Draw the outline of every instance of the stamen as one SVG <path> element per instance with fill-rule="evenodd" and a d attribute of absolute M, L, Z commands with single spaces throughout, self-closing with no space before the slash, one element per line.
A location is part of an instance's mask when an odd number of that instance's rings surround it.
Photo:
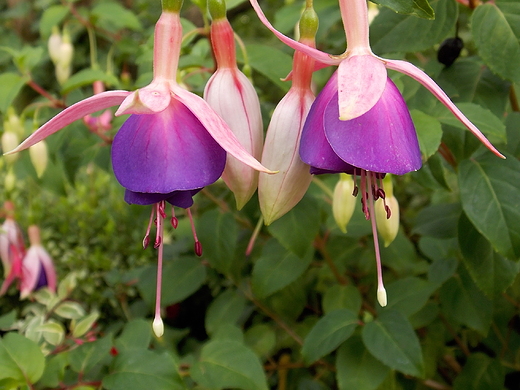
<path fill-rule="evenodd" d="M 354 171 L 352 175 L 354 184 L 353 193 L 352 191 L 352 196 L 357 197 L 359 189 L 357 185 L 357 174 L 355 168 Z"/>
<path fill-rule="evenodd" d="M 163 245 L 162 240 L 164 224 L 163 223 L 163 218 L 159 211 L 162 205 L 163 212 L 164 210 L 164 201 L 157 204 L 157 209 L 158 213 L 161 217 L 158 218 L 157 229 L 157 233 L 158 241 L 156 238 L 156 248 L 158 248 L 158 264 L 157 273 L 156 292 L 156 296 L 155 315 L 152 327 L 154 332 L 157 337 L 161 337 L 164 332 L 164 326 L 163 322 L 161 318 L 161 302 L 162 280 L 163 254 Z"/>
<path fill-rule="evenodd" d="M 374 203 L 374 199 L 370 197 L 369 202 L 370 213 L 372 214 L 371 222 L 376 260 L 377 276 L 377 281 L 378 285 L 377 292 L 377 299 L 380 305 L 383 307 L 387 305 L 387 300 L 386 289 L 385 291 L 382 275 L 382 269 L 378 239 L 376 223 L 376 217 Z M 370 175 L 369 177 L 369 183 L 370 181 Z"/>
<path fill-rule="evenodd" d="M 188 208 L 186 211 L 188 215 L 190 221 L 192 232 L 194 239 L 195 243 L 194 246 L 194 250 L 197 256 L 201 257 L 203 252 L 202 245 L 198 239 L 191 212 L 192 211 Z"/>
<path fill-rule="evenodd" d="M 368 187 L 369 184 L 367 184 L 366 175 L 367 171 L 363 170 L 361 172 L 361 185 L 362 196 L 361 200 L 362 206 L 362 210 L 365 216 L 366 220 L 370 219 L 370 214 L 369 212 L 367 200 L 369 196 L 367 191 Z"/>
<path fill-rule="evenodd" d="M 172 216 L 170 222 L 173 228 L 176 229 L 178 226 L 178 220 L 175 215 L 174 209 L 173 205 L 171 209 Z"/>
<path fill-rule="evenodd" d="M 149 236 L 151 228 L 151 226 L 154 221 L 154 217 L 155 213 L 154 212 L 154 208 L 153 206 L 151 213 L 149 221 L 143 242 L 143 249 L 145 249 L 148 247 L 150 239 Z"/>

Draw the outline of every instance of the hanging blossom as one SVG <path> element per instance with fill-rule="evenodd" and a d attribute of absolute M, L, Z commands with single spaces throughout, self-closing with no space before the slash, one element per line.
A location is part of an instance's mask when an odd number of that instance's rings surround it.
<path fill-rule="evenodd" d="M 226 6 L 224 0 L 209 0 L 208 7 L 212 19 L 210 35 L 214 55 L 217 65 L 217 70 L 210 78 L 204 90 L 204 98 L 208 103 L 228 125 L 245 149 L 255 158 L 260 159 L 262 151 L 263 137 L 263 125 L 259 99 L 254 87 L 249 79 L 238 69 L 236 60 L 234 34 L 231 26 L 226 17 Z M 241 209 L 249 200 L 257 189 L 258 183 L 258 171 L 246 165 L 232 156 L 228 155 L 222 178 L 235 196 L 237 208 Z"/>
<path fill-rule="evenodd" d="M 6 294 L 5 293 L 12 282 L 16 279 L 21 279 L 22 275 L 22 262 L 25 255 L 25 246 L 22 232 L 14 218 L 14 204 L 10 201 L 6 201 L 4 204 L 4 209 L 6 214 L 6 218 L 4 222 L 0 227 L 0 256 L 4 271 L 4 281 L 0 289 L 0 295 Z"/>
<path fill-rule="evenodd" d="M 489 149 L 499 157 L 504 157 L 463 114 L 436 83 L 425 73 L 407 61 L 383 59 L 373 54 L 369 44 L 369 28 L 366 0 L 340 0 L 339 4 L 348 44 L 347 50 L 341 56 L 332 56 L 295 41 L 278 32 L 268 21 L 256 0 L 249 0 L 262 22 L 282 41 L 291 47 L 312 57 L 317 61 L 316 69 L 331 65 L 338 65 L 337 70 L 316 99 L 308 115 L 303 131 L 300 146 L 300 155 L 303 161 L 311 166 L 311 174 L 344 172 L 360 178 L 360 185 L 355 185 L 353 195 L 360 193 L 365 218 L 371 220 L 377 266 L 377 298 L 382 307 L 388 302 L 383 282 L 379 246 L 376 228 L 375 201 L 386 198 L 383 186 L 383 178 L 387 173 L 402 174 L 419 169 L 422 164 L 420 151 L 414 126 L 404 99 L 395 85 L 387 75 L 386 69 L 392 69 L 412 77 L 423 85 L 443 104 Z M 387 218 L 391 218 L 391 209 L 385 201 L 383 205 Z"/>
<path fill-rule="evenodd" d="M 302 52 L 297 51 L 294 55 L 291 77 L 292 85 L 285 97 L 281 100 L 273 112 L 269 126 L 267 130 L 266 139 L 261 161 L 263 165 L 276 167 L 280 172 L 276 175 L 260 174 L 258 191 L 260 207 L 266 226 L 285 214 L 300 201 L 309 187 L 312 177 L 309 172 L 309 166 L 300 159 L 298 152 L 302 130 L 309 111 L 315 97 L 311 89 L 311 81 L 315 60 Z M 308 1 L 299 23 L 300 37 L 300 43 L 311 47 L 315 46 L 314 38 L 318 27 L 318 18 L 312 6 L 312 1 Z"/>
<path fill-rule="evenodd" d="M 156 234 L 154 246 L 158 251 L 157 297 L 153 330 L 160 337 L 165 329 L 160 314 L 160 296 L 162 276 L 163 234 L 166 203 L 186 209 L 191 222 L 195 241 L 195 252 L 201 256 L 202 248 L 196 236 L 189 207 L 194 203 L 192 197 L 204 187 L 217 180 L 224 169 L 227 152 L 243 163 L 259 171 L 273 173 L 263 166 L 245 150 L 227 125 L 202 98 L 180 87 L 176 80 L 177 69 L 181 46 L 182 30 L 179 13 L 183 0 L 163 0 L 163 11 L 155 27 L 153 80 L 149 85 L 134 92 L 122 91 L 109 91 L 100 93 L 74 104 L 50 120 L 10 153 L 14 153 L 27 148 L 59 130 L 74 121 L 94 112 L 119 104 L 116 115 L 131 114 L 113 139 L 111 155 L 114 173 L 118 181 L 125 189 L 125 199 L 129 204 L 154 205 L 143 244 L 144 248 L 148 245 L 151 225 L 156 222 Z M 171 223 L 175 228 L 178 223 L 172 209 Z"/>

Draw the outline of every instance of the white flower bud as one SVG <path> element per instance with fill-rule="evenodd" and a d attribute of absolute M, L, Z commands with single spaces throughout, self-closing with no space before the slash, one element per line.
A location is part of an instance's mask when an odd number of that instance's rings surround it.
<path fill-rule="evenodd" d="M 51 60 L 54 64 L 57 64 L 59 60 L 60 56 L 60 46 L 62 42 L 62 38 L 60 34 L 59 29 L 55 26 L 54 25 L 51 36 L 49 37 L 48 44 L 48 49 Z"/>
<path fill-rule="evenodd" d="M 332 209 L 334 218 L 337 225 L 343 233 L 347 232 L 346 227 L 352 216 L 355 208 L 356 199 L 353 194 L 355 184 L 352 176 L 341 172 L 340 178 L 334 189 Z"/>
<path fill-rule="evenodd" d="M 16 133 L 12 131 L 5 131 L 1 138 L 1 143 L 3 154 L 14 149 L 19 145 L 19 139 Z M 18 154 L 13 154 L 4 156 L 6 163 L 10 164 L 14 163 L 18 158 Z"/>
<path fill-rule="evenodd" d="M 45 171 L 48 163 L 48 152 L 46 142 L 42 140 L 38 143 L 30 147 L 29 151 L 31 162 L 36 171 L 38 177 L 41 177 Z"/>
<path fill-rule="evenodd" d="M 393 195 L 393 185 L 391 175 L 387 174 L 384 179 L 383 182 L 384 189 L 386 196 L 385 200 L 379 199 L 375 202 L 375 209 L 377 229 L 382 238 L 383 236 L 385 247 L 388 247 L 393 241 L 398 234 L 400 221 L 399 205 L 397 200 Z"/>
<path fill-rule="evenodd" d="M 62 66 L 62 65 L 58 63 L 55 68 L 55 72 L 56 78 L 61 86 L 62 85 L 69 79 L 69 78 L 71 74 L 71 67 L 69 66 Z"/>
<path fill-rule="evenodd" d="M 16 177 L 12 169 L 9 169 L 8 173 L 5 175 L 4 182 L 4 187 L 6 191 L 12 191 L 15 187 L 16 181 Z"/>

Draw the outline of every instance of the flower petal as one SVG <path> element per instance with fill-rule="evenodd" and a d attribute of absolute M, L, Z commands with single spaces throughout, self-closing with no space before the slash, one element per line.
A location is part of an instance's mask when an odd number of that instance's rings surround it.
<path fill-rule="evenodd" d="M 172 87 L 177 99 L 185 105 L 197 118 L 202 124 L 207 131 L 221 147 L 233 156 L 245 164 L 261 172 L 272 173 L 277 172 L 268 169 L 262 165 L 244 149 L 227 125 L 202 98 L 190 92 L 183 89 L 177 85 L 172 85 Z"/>
<path fill-rule="evenodd" d="M 457 107 L 440 87 L 428 75 L 412 64 L 405 61 L 397 60 L 384 60 L 387 68 L 403 73 L 413 78 L 424 86 L 460 120 L 489 150 L 499 157 L 505 158 L 490 142 L 481 132 Z"/>
<path fill-rule="evenodd" d="M 338 75 L 339 118 L 342 120 L 349 120 L 361 116 L 371 109 L 379 100 L 385 89 L 387 77 L 387 72 L 384 65 L 381 60 L 371 55 L 356 55 L 347 58 L 339 64 Z"/>
<path fill-rule="evenodd" d="M 322 173 L 349 172 L 354 168 L 339 158 L 331 147 L 325 135 L 324 128 L 324 117 L 325 109 L 332 99 L 334 99 L 337 107 L 337 73 L 336 71 L 318 96 L 311 107 L 303 128 L 300 144 L 300 157 L 302 161 L 311 166 L 311 173 L 316 174 Z M 337 114 L 335 119 L 338 120 Z"/>
<path fill-rule="evenodd" d="M 340 63 L 341 59 L 332 58 L 331 56 L 314 48 L 308 46 L 302 43 L 296 41 L 286 36 L 275 29 L 266 17 L 259 5 L 257 0 L 250 0 L 250 2 L 262 23 L 271 31 L 284 43 L 290 47 L 294 49 L 302 52 L 308 55 L 313 58 L 320 63 L 324 65 L 337 65 Z M 315 65 L 319 68 L 319 64 Z"/>
<path fill-rule="evenodd" d="M 219 178 L 224 168 L 226 157 L 226 153 L 210 135 L 202 124 L 186 106 L 176 99 L 172 99 L 168 108 L 157 114 L 130 116 L 116 135 L 112 147 L 112 161 L 115 176 L 122 186 L 134 192 L 167 194 L 174 191 L 201 188 L 214 182 Z"/>
<path fill-rule="evenodd" d="M 325 135 L 335 153 L 344 161 L 356 167 L 370 171 L 384 173 L 402 174 L 419 169 L 422 164 L 420 151 L 416 133 L 410 114 L 402 96 L 393 82 L 388 77 L 386 87 L 380 99 L 371 110 L 359 117 L 348 121 L 339 121 L 338 116 L 338 107 L 337 100 L 333 97 L 325 109 L 324 120 Z"/>
<path fill-rule="evenodd" d="M 157 203 L 164 200 L 168 202 L 174 206 L 184 208 L 188 208 L 193 205 L 193 201 L 192 197 L 199 192 L 202 188 L 197 189 L 182 191 L 175 191 L 165 194 L 157 194 L 133 192 L 129 190 L 125 190 L 125 201 L 130 204 L 149 205 Z"/>
<path fill-rule="evenodd" d="M 56 291 L 57 284 L 57 280 L 56 273 L 53 261 L 48 252 L 42 247 L 40 247 L 39 256 L 42 268 L 42 272 L 45 274 L 46 280 L 46 286 L 52 291 Z"/>
<path fill-rule="evenodd" d="M 117 116 L 127 114 L 152 114 L 160 112 L 167 108 L 170 103 L 171 98 L 171 94 L 168 81 L 162 80 L 155 80 L 147 86 L 135 91 L 122 102 L 115 114 Z"/>
<path fill-rule="evenodd" d="M 61 112 L 54 117 L 38 129 L 15 149 L 4 154 L 12 154 L 28 148 L 47 137 L 75 121 L 82 118 L 87 115 L 119 104 L 131 93 L 127 91 L 117 90 L 104 92 L 83 100 L 74 104 Z"/>

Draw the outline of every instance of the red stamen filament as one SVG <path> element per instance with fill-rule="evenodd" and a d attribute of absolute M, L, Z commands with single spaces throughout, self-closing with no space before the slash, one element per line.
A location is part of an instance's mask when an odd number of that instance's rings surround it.
<path fill-rule="evenodd" d="M 192 215 L 190 208 L 186 209 L 190 222 L 193 236 L 195 241 L 194 248 L 196 255 L 200 257 L 201 256 L 202 256 L 203 249 L 202 251 L 202 245 L 198 239 Z"/>

